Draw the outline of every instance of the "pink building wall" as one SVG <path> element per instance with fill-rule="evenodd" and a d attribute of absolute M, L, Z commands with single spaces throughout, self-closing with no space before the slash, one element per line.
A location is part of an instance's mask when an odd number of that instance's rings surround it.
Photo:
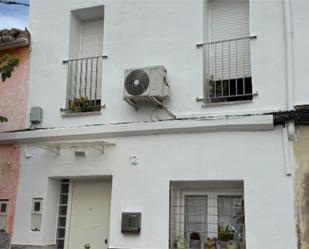
<path fill-rule="evenodd" d="M 17 130 L 26 128 L 26 118 L 29 72 L 29 58 L 30 48 L 29 47 L 7 49 L 9 50 L 0 51 L 0 56 L 7 53 L 20 59 L 20 62 L 17 68 L 13 72 L 11 77 L 4 82 L 0 82 L 0 115 L 7 117 L 9 122 L 5 123 L 0 123 L 0 132 Z M 0 199 L 9 199 L 7 222 L 7 227 L 6 231 L 12 235 L 13 230 L 13 226 L 16 196 L 18 181 L 20 154 L 20 148 L 13 145 L 9 146 L 0 146 Z"/>

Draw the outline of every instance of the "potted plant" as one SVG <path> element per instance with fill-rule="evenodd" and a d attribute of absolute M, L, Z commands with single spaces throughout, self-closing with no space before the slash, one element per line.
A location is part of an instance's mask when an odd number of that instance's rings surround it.
<path fill-rule="evenodd" d="M 200 248 L 201 246 L 201 238 L 199 233 L 197 232 L 192 232 L 190 235 L 190 248 Z"/>
<path fill-rule="evenodd" d="M 82 96 L 78 98 L 75 98 L 69 101 L 69 109 L 73 112 L 89 112 L 96 111 L 100 108 L 94 105 L 94 101 L 90 100 L 86 97 L 82 97 Z"/>
<path fill-rule="evenodd" d="M 175 243 L 175 247 L 178 249 L 186 249 L 188 248 L 188 244 L 189 244 L 187 240 L 180 236 L 176 239 Z"/>

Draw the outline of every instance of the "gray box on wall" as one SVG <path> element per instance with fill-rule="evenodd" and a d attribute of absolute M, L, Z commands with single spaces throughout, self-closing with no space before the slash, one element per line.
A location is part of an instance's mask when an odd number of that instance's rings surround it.
<path fill-rule="evenodd" d="M 8 233 L 0 232 L 0 249 L 9 249 L 10 239 L 10 237 Z"/>
<path fill-rule="evenodd" d="M 133 212 L 123 212 L 122 215 L 121 232 L 124 233 L 139 234 L 141 230 L 141 213 Z"/>
<path fill-rule="evenodd" d="M 36 124 L 40 123 L 42 122 L 43 110 L 41 107 L 35 106 L 33 107 L 31 107 L 30 118 L 30 122 Z"/>

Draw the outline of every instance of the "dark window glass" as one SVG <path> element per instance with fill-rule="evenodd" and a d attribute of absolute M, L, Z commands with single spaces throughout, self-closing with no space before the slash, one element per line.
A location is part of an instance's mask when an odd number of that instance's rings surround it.
<path fill-rule="evenodd" d="M 60 206 L 59 209 L 59 215 L 66 215 L 67 211 L 67 206 Z"/>
<path fill-rule="evenodd" d="M 68 193 L 69 189 L 69 184 L 61 184 L 61 188 L 60 192 L 63 193 Z"/>
<path fill-rule="evenodd" d="M 65 229 L 60 228 L 62 229 L 58 229 L 57 233 L 57 237 L 60 238 L 64 238 L 65 236 Z"/>
<path fill-rule="evenodd" d="M 58 224 L 59 227 L 65 227 L 66 223 L 66 217 L 59 217 Z"/>
<path fill-rule="evenodd" d="M 57 243 L 57 247 L 55 248 L 59 249 L 63 249 L 64 247 L 64 240 L 62 239 L 58 239 L 56 245 Z"/>
<path fill-rule="evenodd" d="M 67 204 L 68 202 L 68 195 L 60 195 L 60 204 Z"/>
<path fill-rule="evenodd" d="M 34 205 L 34 210 L 35 212 L 39 212 L 41 207 L 41 203 L 39 202 L 35 202 Z"/>
<path fill-rule="evenodd" d="M 7 203 L 1 203 L 1 208 L 0 206 L 1 213 L 5 213 L 7 210 Z"/>

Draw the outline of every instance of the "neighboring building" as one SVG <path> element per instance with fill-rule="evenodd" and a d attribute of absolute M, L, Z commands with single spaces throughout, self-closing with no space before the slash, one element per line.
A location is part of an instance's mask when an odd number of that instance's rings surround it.
<path fill-rule="evenodd" d="M 300 126 L 299 131 L 299 138 L 295 145 L 295 157 L 297 164 L 297 173 L 295 177 L 296 181 L 296 198 L 295 196 L 298 217 L 297 215 L 297 219 L 298 223 L 299 243 L 300 247 L 304 249 L 309 248 L 309 238 L 308 240 L 309 232 L 309 206 L 308 193 L 309 185 L 308 187 L 309 169 L 309 155 L 308 151 L 309 141 L 309 126 Z"/>
<path fill-rule="evenodd" d="M 303 1 L 206 0 L 184 1 L 167 0 L 163 1 L 89 0 L 46 1 L 32 0 L 29 25 L 33 36 L 28 107 L 30 129 L 0 135 L 0 143 L 22 145 L 25 153 L 21 153 L 21 165 L 13 235 L 11 248 L 95 249 L 100 248 L 207 248 L 206 244 L 216 243 L 216 248 L 281 249 L 296 249 L 298 240 L 294 206 L 293 161 L 293 142 L 295 130 L 293 119 L 286 119 L 282 112 L 293 111 L 294 106 L 309 102 L 304 44 L 308 41 L 308 4 Z"/>
<path fill-rule="evenodd" d="M 10 29 L 12 30 L 0 30 L 0 58 L 2 58 L 6 53 L 20 60 L 19 64 L 13 72 L 11 77 L 4 82 L 0 81 L 0 115 L 6 117 L 9 121 L 0 124 L 0 131 L 3 132 L 18 130 L 26 128 L 26 120 L 27 102 L 30 61 L 29 55 L 30 51 L 30 33 L 26 30 Z M 11 236 L 13 232 L 14 212 L 15 212 L 16 198 L 19 174 L 20 152 L 20 148 L 13 144 L 11 145 L 1 145 L 0 148 L 0 238 L 0 249 L 5 244 L 8 237 L 7 235 Z"/>

